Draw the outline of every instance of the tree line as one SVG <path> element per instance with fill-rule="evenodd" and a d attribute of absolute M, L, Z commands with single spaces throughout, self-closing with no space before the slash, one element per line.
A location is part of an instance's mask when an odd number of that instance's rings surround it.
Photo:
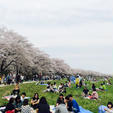
<path fill-rule="evenodd" d="M 33 46 L 26 38 L 11 30 L 9 30 L 6 28 L 0 28 L 0 74 L 5 74 L 10 72 L 14 72 L 17 74 L 21 73 L 22 74 L 26 76 L 32 76 L 32 75 L 41 73 L 44 75 L 58 74 L 63 75 L 70 75 L 78 73 L 80 73 L 83 75 L 89 75 L 91 74 L 95 76 L 99 75 L 100 76 L 105 76 L 105 74 L 97 73 L 99 72 L 86 71 L 78 69 L 72 69 L 69 65 L 64 62 L 64 60 L 56 58 L 50 58 L 50 56 L 44 52 L 42 51 L 38 48 Z"/>

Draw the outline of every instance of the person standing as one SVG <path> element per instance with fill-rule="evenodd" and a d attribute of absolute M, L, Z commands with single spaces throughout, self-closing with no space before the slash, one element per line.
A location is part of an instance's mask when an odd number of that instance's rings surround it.
<path fill-rule="evenodd" d="M 80 79 L 79 81 L 79 77 L 78 75 L 75 81 L 76 87 L 77 89 L 79 86 Z"/>

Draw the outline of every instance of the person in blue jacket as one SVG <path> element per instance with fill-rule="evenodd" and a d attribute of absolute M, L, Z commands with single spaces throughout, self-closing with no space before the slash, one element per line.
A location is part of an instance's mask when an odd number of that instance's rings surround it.
<path fill-rule="evenodd" d="M 75 113 L 79 113 L 80 111 L 79 105 L 78 104 L 74 98 L 73 100 L 73 96 L 70 94 L 71 95 L 67 95 L 69 96 L 69 100 L 72 102 L 73 112 Z"/>

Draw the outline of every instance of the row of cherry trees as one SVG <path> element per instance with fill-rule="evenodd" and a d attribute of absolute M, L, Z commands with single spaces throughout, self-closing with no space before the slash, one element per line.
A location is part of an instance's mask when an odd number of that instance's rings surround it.
<path fill-rule="evenodd" d="M 70 66 L 66 64 L 63 60 L 55 59 L 51 59 L 48 54 L 44 53 L 44 52 L 39 50 L 39 48 L 34 48 L 32 44 L 28 42 L 28 40 L 22 36 L 12 31 L 3 28 L 1 29 L 0 30 L 0 73 L 9 72 L 16 72 L 18 75 L 18 73 L 22 73 L 26 75 L 31 74 L 42 73 L 46 74 L 53 73 L 68 74 L 72 74 L 72 72 Z"/>
<path fill-rule="evenodd" d="M 25 75 L 30 75 L 42 73 L 47 75 L 51 73 L 58 74 L 65 74 L 69 75 L 78 73 L 82 73 L 84 75 L 92 74 L 93 75 L 99 75 L 99 73 L 90 71 L 77 70 L 73 69 L 62 60 L 53 58 L 55 59 L 50 58 L 48 54 L 45 53 L 37 48 L 33 47 L 33 45 L 26 40 L 26 38 L 22 36 L 17 33 L 12 31 L 5 28 L 1 28 L 0 31 L 0 72 L 1 74 L 11 72 L 16 72 L 16 74 L 21 73 Z"/>

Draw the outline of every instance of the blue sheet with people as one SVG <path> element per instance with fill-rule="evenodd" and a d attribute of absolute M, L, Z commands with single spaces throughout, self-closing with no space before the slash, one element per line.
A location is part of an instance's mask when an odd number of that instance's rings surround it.
<path fill-rule="evenodd" d="M 80 111 L 80 113 L 94 113 L 90 111 L 85 109 L 80 106 L 79 105 Z"/>

